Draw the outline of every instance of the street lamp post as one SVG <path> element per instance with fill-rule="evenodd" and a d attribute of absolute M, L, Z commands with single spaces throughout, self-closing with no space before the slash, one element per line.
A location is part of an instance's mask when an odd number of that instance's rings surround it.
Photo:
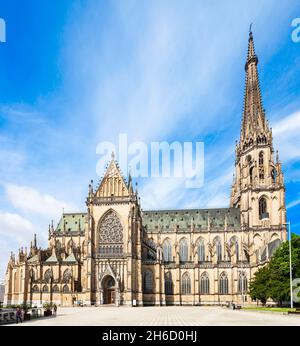
<path fill-rule="evenodd" d="M 292 251 L 291 244 L 292 240 L 291 233 L 291 227 L 290 222 L 286 222 L 288 223 L 283 224 L 288 226 L 289 240 L 289 262 L 290 280 L 290 307 L 293 308 L 293 293 L 292 274 Z"/>

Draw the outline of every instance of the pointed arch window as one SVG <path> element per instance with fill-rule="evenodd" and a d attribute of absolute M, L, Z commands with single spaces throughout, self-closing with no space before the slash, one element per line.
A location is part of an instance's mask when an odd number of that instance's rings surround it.
<path fill-rule="evenodd" d="M 241 274 L 240 272 L 238 283 L 238 292 L 244 294 L 246 294 L 248 289 L 248 285 L 247 278 L 244 272 L 242 272 Z"/>
<path fill-rule="evenodd" d="M 254 167 L 251 167 L 249 171 L 250 179 L 250 184 L 253 184 L 253 175 Z"/>
<path fill-rule="evenodd" d="M 54 292 L 52 293 L 58 293 L 59 291 L 59 287 L 56 285 L 54 286 L 52 291 Z"/>
<path fill-rule="evenodd" d="M 105 214 L 98 227 L 99 241 L 99 254 L 103 256 L 116 256 L 116 254 L 123 254 L 123 228 L 120 220 L 117 214 L 114 210 L 110 210 L 107 214 Z"/>
<path fill-rule="evenodd" d="M 261 197 L 259 200 L 259 218 L 261 219 L 268 218 L 267 206 L 267 202 L 265 197 Z"/>
<path fill-rule="evenodd" d="M 164 262 L 171 262 L 172 260 L 172 246 L 170 240 L 165 240 L 163 244 L 163 258 Z"/>
<path fill-rule="evenodd" d="M 49 289 L 47 285 L 44 285 L 42 289 L 43 294 L 44 293 L 48 293 L 49 291 Z"/>
<path fill-rule="evenodd" d="M 264 165 L 264 153 L 261 151 L 259 154 L 259 165 Z"/>
<path fill-rule="evenodd" d="M 223 272 L 222 274 L 221 272 L 219 283 L 219 293 L 222 294 L 228 294 L 228 279 L 227 274 Z"/>
<path fill-rule="evenodd" d="M 143 289 L 144 293 L 153 293 L 153 275 L 152 271 L 148 269 L 149 270 L 145 270 L 143 274 Z"/>
<path fill-rule="evenodd" d="M 190 277 L 188 273 L 184 273 L 186 274 L 183 274 L 181 284 L 181 292 L 183 295 L 190 294 L 191 294 L 191 281 Z"/>
<path fill-rule="evenodd" d="M 70 269 L 66 269 L 63 274 L 63 283 L 68 284 L 70 282 L 71 278 L 72 274 L 71 276 L 71 272 Z"/>
<path fill-rule="evenodd" d="M 165 294 L 169 295 L 173 294 L 173 287 L 172 274 L 171 272 L 167 272 L 166 274 L 165 272 Z"/>
<path fill-rule="evenodd" d="M 222 247 L 220 239 L 217 239 L 216 244 L 216 251 L 217 261 L 222 261 Z"/>
<path fill-rule="evenodd" d="M 69 293 L 70 291 L 69 286 L 68 285 L 64 285 L 63 288 L 63 293 Z"/>
<path fill-rule="evenodd" d="M 271 173 L 272 183 L 275 184 L 276 182 L 276 170 L 274 169 L 272 169 Z"/>
<path fill-rule="evenodd" d="M 207 273 L 203 273 L 201 276 L 200 283 L 200 294 L 209 294 L 209 278 Z"/>
<path fill-rule="evenodd" d="M 182 239 L 180 242 L 179 251 L 180 258 L 180 262 L 187 262 L 188 260 L 188 244 L 186 239 Z"/>
<path fill-rule="evenodd" d="M 198 244 L 198 261 L 201 262 L 205 261 L 205 245 L 203 239 L 201 239 Z"/>
<path fill-rule="evenodd" d="M 45 283 L 50 283 L 52 278 L 52 274 L 50 269 L 48 269 L 44 274 L 44 279 Z"/>

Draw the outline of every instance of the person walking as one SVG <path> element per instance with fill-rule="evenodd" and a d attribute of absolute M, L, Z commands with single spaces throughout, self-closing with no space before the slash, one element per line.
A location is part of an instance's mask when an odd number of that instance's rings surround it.
<path fill-rule="evenodd" d="M 57 306 L 55 303 L 53 309 L 54 307 L 54 314 L 56 317 L 57 311 Z"/>
<path fill-rule="evenodd" d="M 16 322 L 18 325 L 19 320 L 22 324 L 23 321 L 22 320 L 22 312 L 20 308 L 18 306 L 16 313 Z"/>

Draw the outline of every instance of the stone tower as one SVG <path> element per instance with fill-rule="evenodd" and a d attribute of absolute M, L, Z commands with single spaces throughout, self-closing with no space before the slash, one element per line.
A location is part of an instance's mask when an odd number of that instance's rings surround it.
<path fill-rule="evenodd" d="M 135 299 L 138 304 L 142 304 L 141 271 L 141 215 L 137 190 L 133 191 L 131 176 L 127 184 L 112 153 L 112 159 L 98 188 L 94 192 L 92 183 L 89 188 L 89 194 L 87 200 L 87 204 L 89 224 L 86 235 L 87 253 L 88 255 L 85 262 L 85 270 L 87 274 L 87 290 L 89 293 L 92 304 L 118 304 L 130 305 Z"/>
<path fill-rule="evenodd" d="M 258 63 L 258 58 L 255 51 L 253 35 L 250 30 L 249 38 L 247 59 L 245 67 L 246 75 L 246 79 L 244 103 L 244 108 L 240 138 L 236 145 L 235 177 L 232 188 L 231 197 L 231 207 L 236 207 L 240 208 L 241 214 L 241 224 L 244 229 L 272 229 L 278 231 L 285 229 L 286 216 L 285 201 L 285 190 L 284 181 L 281 164 L 279 160 L 278 151 L 274 160 L 274 154 L 272 132 L 265 115 L 265 111 L 263 107 L 257 67 Z M 282 232 L 282 240 L 285 240 L 285 232 Z"/>

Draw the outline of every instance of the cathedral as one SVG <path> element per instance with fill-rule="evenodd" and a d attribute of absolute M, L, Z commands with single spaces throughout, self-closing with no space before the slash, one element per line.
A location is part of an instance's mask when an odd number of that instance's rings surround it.
<path fill-rule="evenodd" d="M 55 228 L 53 223 L 49 226 L 48 248 L 39 248 L 35 235 L 29 250 L 21 248 L 17 255 L 11 254 L 7 267 L 5 283 L 5 304 L 20 304 L 25 303 L 35 305 L 51 302 L 61 306 L 113 304 L 131 306 L 162 305 L 219 305 L 231 302 L 238 304 L 254 304 L 248 293 L 249 284 L 256 271 L 267 263 L 277 247 L 286 239 L 286 218 L 284 178 L 278 152 L 274 153 L 272 131 L 268 123 L 262 103 L 257 66 L 258 58 L 255 52 L 252 31 L 249 35 L 247 60 L 245 65 L 246 79 L 243 116 L 239 142 L 236 143 L 235 173 L 231 191 L 230 206 L 218 209 L 142 210 L 137 188 L 133 186 L 131 175 L 125 180 L 114 157 L 110 161 L 104 176 L 97 187 L 90 183 L 86 203 L 86 211 L 81 213 L 64 213 Z"/>

